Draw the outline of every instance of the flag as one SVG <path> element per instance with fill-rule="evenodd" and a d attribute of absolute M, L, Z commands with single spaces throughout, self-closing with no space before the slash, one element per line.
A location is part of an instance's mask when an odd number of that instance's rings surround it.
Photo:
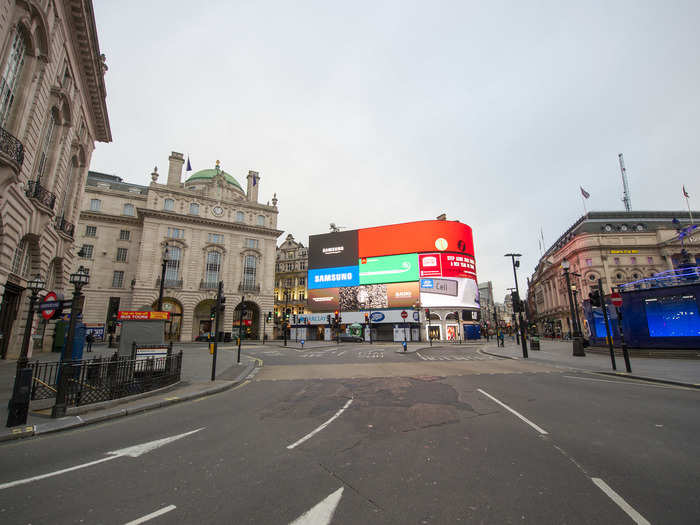
<path fill-rule="evenodd" d="M 189 156 L 188 155 L 187 162 L 186 172 L 192 171 L 192 168 L 190 162 Z"/>
<path fill-rule="evenodd" d="M 580 186 L 580 190 L 583 197 L 587 199 L 590 197 L 590 194 Z"/>
<path fill-rule="evenodd" d="M 689 198 L 690 196 L 687 192 L 684 186 L 684 184 L 682 188 L 683 194 L 683 195 L 685 198 Z"/>

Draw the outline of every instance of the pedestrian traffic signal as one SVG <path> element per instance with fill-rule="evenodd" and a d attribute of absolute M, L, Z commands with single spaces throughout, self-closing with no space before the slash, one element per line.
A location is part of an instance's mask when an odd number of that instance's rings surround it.
<path fill-rule="evenodd" d="M 591 306 L 595 306 L 600 307 L 602 306 L 602 302 L 599 290 L 593 290 L 593 291 L 589 293 L 589 299 Z"/>

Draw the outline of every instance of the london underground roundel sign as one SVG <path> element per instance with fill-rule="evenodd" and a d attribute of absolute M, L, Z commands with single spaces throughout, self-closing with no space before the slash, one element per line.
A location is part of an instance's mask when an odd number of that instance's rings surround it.
<path fill-rule="evenodd" d="M 42 302 L 45 303 L 52 303 L 57 301 L 57 295 L 53 292 L 49 292 L 44 298 Z M 42 317 L 47 320 L 51 318 L 54 314 L 56 310 L 54 309 L 42 309 L 41 312 Z"/>

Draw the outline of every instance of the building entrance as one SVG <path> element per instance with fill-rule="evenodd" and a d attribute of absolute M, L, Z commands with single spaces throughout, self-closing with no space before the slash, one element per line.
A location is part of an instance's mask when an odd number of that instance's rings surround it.
<path fill-rule="evenodd" d="M 0 306 L 0 358 L 6 359 L 9 345 L 12 333 L 12 329 L 17 316 L 21 295 L 24 290 L 20 287 L 8 282 L 5 286 L 5 291 L 2 298 L 2 302 Z"/>

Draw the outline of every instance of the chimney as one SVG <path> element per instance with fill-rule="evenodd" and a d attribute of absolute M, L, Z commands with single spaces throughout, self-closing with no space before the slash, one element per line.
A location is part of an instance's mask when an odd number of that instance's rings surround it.
<path fill-rule="evenodd" d="M 255 171 L 249 170 L 247 177 L 247 197 L 249 201 L 254 202 L 258 202 L 258 191 L 260 182 L 260 178 L 259 173 Z"/>
<path fill-rule="evenodd" d="M 182 170 L 184 163 L 184 159 L 183 154 L 173 151 L 169 158 L 169 168 L 167 181 L 167 185 L 173 187 L 179 187 L 181 183 Z"/>

